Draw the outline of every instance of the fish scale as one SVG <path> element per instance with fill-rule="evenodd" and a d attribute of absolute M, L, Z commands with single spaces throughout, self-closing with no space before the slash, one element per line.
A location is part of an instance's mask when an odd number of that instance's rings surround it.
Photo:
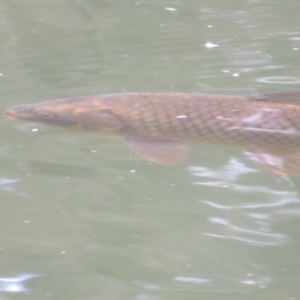
<path fill-rule="evenodd" d="M 242 146 L 258 154 L 260 164 L 266 164 L 267 168 L 278 173 L 287 173 L 285 168 L 300 169 L 300 158 L 298 154 L 300 146 L 300 92 L 291 92 L 247 97 L 199 94 L 167 93 L 126 93 L 81 97 L 57 100 L 33 104 L 16 106 L 6 110 L 6 115 L 18 119 L 25 120 L 104 134 L 125 136 L 130 142 L 132 148 L 143 157 L 156 162 L 170 164 L 184 154 L 187 150 L 178 142 L 206 142 Z M 281 156 L 285 159 L 281 163 L 281 168 L 268 165 L 260 154 L 262 152 L 272 155 L 277 158 Z M 299 168 L 294 167 L 291 158 L 295 161 L 299 161 Z M 171 153 L 169 162 L 167 152 Z"/>
<path fill-rule="evenodd" d="M 296 105 L 287 105 L 275 103 L 269 103 L 255 102 L 239 97 L 223 100 L 221 101 L 216 97 L 209 98 L 209 96 L 204 97 L 205 105 L 201 104 L 201 98 L 197 104 L 197 97 L 180 103 L 177 111 L 170 111 L 169 107 L 177 104 L 178 95 L 174 102 L 165 95 L 164 101 L 160 104 L 159 109 L 151 107 L 150 112 L 158 115 L 157 122 L 155 125 L 158 129 L 155 136 L 162 138 L 182 138 L 182 134 L 178 134 L 182 128 L 186 134 L 185 139 L 196 138 L 196 141 L 206 141 L 211 142 L 234 143 L 246 145 L 253 144 L 263 145 L 273 147 L 278 146 L 278 140 L 288 144 L 287 147 L 300 147 L 299 139 L 295 141 L 295 135 L 298 136 L 299 126 L 297 119 L 300 116 L 299 109 Z M 136 124 L 135 129 L 138 135 L 146 136 L 151 127 L 152 122 L 147 122 L 147 116 L 138 114 L 137 113 L 132 120 L 129 113 L 129 124 Z M 256 123 L 251 124 L 243 123 L 244 119 L 267 108 L 271 107 L 274 111 L 270 114 L 264 113 L 263 119 Z M 273 130 L 277 129 L 286 132 L 277 132 L 274 134 L 264 132 L 273 124 Z M 288 119 L 284 116 L 290 113 L 294 115 L 294 119 Z M 177 115 L 186 115 L 186 119 L 177 119 Z M 289 128 L 295 130 L 292 134 L 288 132 Z M 267 144 L 264 140 L 268 133 L 268 137 Z M 257 131 L 251 132 L 253 126 Z M 193 116 L 191 112 L 197 112 Z M 144 102 L 146 108 L 148 103 Z M 278 119 L 276 115 L 281 115 Z M 151 98 L 147 101 L 151 101 Z"/>

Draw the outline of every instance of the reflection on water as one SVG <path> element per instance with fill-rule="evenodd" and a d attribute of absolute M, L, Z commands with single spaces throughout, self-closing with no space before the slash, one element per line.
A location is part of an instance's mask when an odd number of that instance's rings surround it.
<path fill-rule="evenodd" d="M 185 284 L 189 284 L 200 285 L 203 289 L 207 289 L 209 288 L 214 289 L 215 289 L 217 285 L 219 289 L 221 287 L 223 286 L 223 288 L 235 287 L 250 286 L 255 286 L 261 288 L 265 288 L 271 284 L 272 280 L 272 279 L 268 277 L 260 277 L 256 278 L 251 274 L 247 274 L 247 277 L 239 279 L 234 278 L 230 278 L 230 276 L 223 276 L 225 277 L 220 276 L 219 278 L 216 277 L 212 279 L 180 276 L 174 278 L 174 281 L 180 282 Z"/>
<path fill-rule="evenodd" d="M 272 77 L 267 77 L 257 78 L 257 81 L 260 82 L 268 84 L 294 84 L 296 85 L 300 83 L 300 78 L 295 77 L 291 77 L 285 76 L 287 77 L 281 76 L 274 77 L 276 76 Z"/>
<path fill-rule="evenodd" d="M 242 228 L 233 224 L 228 220 L 216 217 L 210 217 L 209 219 L 212 223 L 221 225 L 225 227 L 223 231 L 223 235 L 221 234 L 207 233 L 205 235 L 219 238 L 223 238 L 228 239 L 237 240 L 255 245 L 278 246 L 284 243 L 286 239 L 286 236 L 281 234 L 268 233 L 251 229 Z"/>
<path fill-rule="evenodd" d="M 0 178 L 0 190 L 8 192 L 9 190 L 9 192 L 15 190 L 15 184 L 20 181 L 18 179 L 6 178 Z"/>
<path fill-rule="evenodd" d="M 15 277 L 9 277 L 3 278 L 5 277 L 0 277 L 0 292 L 15 293 L 20 293 L 29 291 L 29 290 L 25 285 L 25 284 L 28 280 L 33 278 L 40 277 L 40 275 L 34 274 L 22 274 Z"/>
<path fill-rule="evenodd" d="M 243 178 L 247 175 L 254 174 L 257 172 L 248 168 L 241 162 L 234 158 L 229 161 L 225 166 L 217 170 L 205 170 L 204 168 L 192 167 L 189 169 L 192 175 L 200 179 L 192 183 L 196 185 L 213 188 L 215 193 L 219 190 L 225 192 L 230 188 L 230 193 L 234 193 L 236 198 L 241 200 L 233 204 L 227 204 L 221 199 L 217 203 L 210 200 L 202 200 L 201 202 L 207 204 L 212 210 L 207 220 L 212 223 L 214 232 L 206 232 L 205 235 L 217 238 L 230 239 L 235 240 L 252 245 L 267 246 L 280 246 L 288 242 L 288 236 L 281 233 L 275 232 L 274 227 L 279 217 L 281 218 L 285 215 L 290 218 L 289 209 L 296 208 L 299 203 L 298 194 L 296 190 L 286 190 L 286 186 L 293 184 L 288 178 L 281 178 L 285 182 L 284 189 L 278 189 L 270 188 L 264 184 L 251 185 L 243 183 Z M 244 202 L 248 193 L 252 194 L 252 202 Z M 299 210 L 294 210 L 294 214 L 300 214 Z"/>
<path fill-rule="evenodd" d="M 190 277 L 182 276 L 178 276 L 174 278 L 174 281 L 176 281 L 184 283 L 201 284 L 208 283 L 212 280 L 204 278 Z"/>

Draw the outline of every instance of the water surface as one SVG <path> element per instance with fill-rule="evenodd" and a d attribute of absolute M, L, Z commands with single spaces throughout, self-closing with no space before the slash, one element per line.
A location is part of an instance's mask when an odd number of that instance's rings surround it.
<path fill-rule="evenodd" d="M 280 177 L 264 170 L 250 160 L 243 149 L 206 145 L 194 145 L 192 153 L 184 163 L 174 167 L 163 167 L 146 162 L 130 151 L 123 139 L 81 134 L 3 119 L 1 130 L 0 216 L 2 231 L 0 242 L 0 299 L 130 299 L 143 300 L 166 299 L 299 299 L 299 205 L 299 178 Z M 298 1 L 200 1 L 79 1 L 19 1 L 3 0 L 0 5 L 1 38 L 0 59 L 1 110 L 14 105 L 82 95 L 131 91 L 192 92 L 250 95 L 260 93 L 299 90 L 299 56 L 300 42 Z"/>

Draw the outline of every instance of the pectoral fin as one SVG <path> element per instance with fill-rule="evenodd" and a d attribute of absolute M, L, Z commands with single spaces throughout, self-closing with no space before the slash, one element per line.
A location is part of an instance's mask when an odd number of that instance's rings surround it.
<path fill-rule="evenodd" d="M 149 161 L 160 164 L 165 165 L 174 165 L 180 162 L 185 159 L 189 151 L 189 147 L 182 143 L 176 141 L 170 140 L 165 140 L 153 139 L 138 137 L 128 137 L 127 140 L 131 148 L 135 153 Z"/>
<path fill-rule="evenodd" d="M 280 175 L 292 176 L 299 175 L 300 171 L 300 153 L 291 151 L 281 151 L 272 149 L 264 150 L 252 150 L 248 153 L 251 158 L 258 163 L 267 170 Z"/>

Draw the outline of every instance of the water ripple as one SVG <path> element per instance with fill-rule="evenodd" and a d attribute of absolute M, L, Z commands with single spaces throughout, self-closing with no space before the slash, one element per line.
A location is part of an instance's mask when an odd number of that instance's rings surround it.
<path fill-rule="evenodd" d="M 235 157 L 224 166 L 217 170 L 213 170 L 201 167 L 191 167 L 189 170 L 193 176 L 199 178 L 199 180 L 194 180 L 192 184 L 209 191 L 209 198 L 199 199 L 198 202 L 207 206 L 210 211 L 207 216 L 208 222 L 211 224 L 203 235 L 220 239 L 234 240 L 254 246 L 280 246 L 289 242 L 291 239 L 287 234 L 275 231 L 275 226 L 284 219 L 291 219 L 300 215 L 298 191 L 291 180 L 286 177 L 270 176 L 276 182 L 259 180 L 259 176 L 268 175 L 264 171 L 254 170 L 249 168 Z"/>
<path fill-rule="evenodd" d="M 300 79 L 296 77 L 280 76 L 276 76 L 272 77 L 264 77 L 258 78 L 255 80 L 261 83 L 274 84 L 298 84 L 300 83 Z"/>

